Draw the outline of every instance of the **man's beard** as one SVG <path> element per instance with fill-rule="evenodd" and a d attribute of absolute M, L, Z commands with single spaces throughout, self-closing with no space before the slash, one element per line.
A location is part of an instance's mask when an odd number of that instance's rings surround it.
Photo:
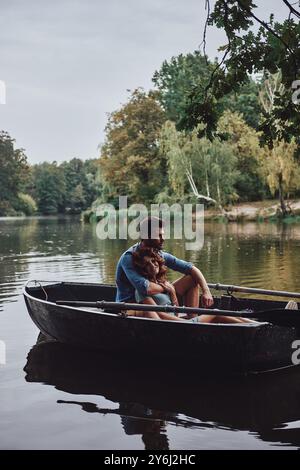
<path fill-rule="evenodd" d="M 157 250 L 161 250 L 163 246 L 163 242 L 157 239 L 145 239 L 144 241 L 145 245 L 152 248 Z"/>

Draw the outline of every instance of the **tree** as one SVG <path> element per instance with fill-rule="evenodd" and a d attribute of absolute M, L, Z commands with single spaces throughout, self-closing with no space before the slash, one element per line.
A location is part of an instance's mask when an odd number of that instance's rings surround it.
<path fill-rule="evenodd" d="M 80 210 L 85 210 L 85 196 L 83 186 L 87 186 L 86 175 L 84 168 L 84 162 L 78 158 L 74 158 L 69 161 L 64 162 L 59 166 L 63 172 L 65 182 L 64 201 L 63 203 L 65 210 L 74 213 L 80 212 Z"/>
<path fill-rule="evenodd" d="M 165 120 L 165 115 L 157 99 L 157 93 L 152 92 L 146 93 L 141 89 L 137 89 L 132 94 L 128 102 L 117 111 L 110 114 L 106 130 L 106 141 L 101 150 L 100 167 L 101 175 L 108 194 L 108 199 L 112 200 L 120 195 L 128 195 L 132 202 L 148 202 L 152 201 L 159 188 L 163 183 L 164 177 L 164 161 L 159 158 L 158 149 L 158 138 L 161 127 Z"/>
<path fill-rule="evenodd" d="M 161 151 L 167 158 L 168 170 L 170 185 L 179 200 L 181 200 L 186 196 L 187 192 L 192 190 L 193 195 L 199 200 L 209 203 L 213 203 L 220 207 L 223 213 L 223 205 L 234 200 L 237 196 L 234 190 L 234 185 L 238 176 L 238 172 L 235 167 L 236 159 L 230 147 L 226 142 L 222 142 L 217 138 L 212 142 L 204 137 L 199 139 L 198 135 L 199 129 L 197 128 L 191 133 L 177 131 L 174 123 L 167 121 L 162 130 L 160 143 Z"/>
<path fill-rule="evenodd" d="M 239 176 L 235 183 L 235 188 L 241 201 L 254 201 L 267 196 L 268 192 L 260 171 L 259 155 L 260 151 L 260 145 L 259 141 L 260 135 L 256 130 L 247 125 L 241 114 L 235 112 L 225 111 L 218 123 L 217 131 L 227 141 L 236 157 L 236 163 Z"/>
<path fill-rule="evenodd" d="M 72 213 L 77 213 L 82 211 L 89 207 L 99 194 L 101 190 L 99 178 L 99 160 L 95 159 L 92 159 L 84 161 L 78 158 L 74 158 L 69 161 L 64 162 L 59 166 L 63 173 L 65 182 L 64 201 L 63 200 L 64 211 Z"/>
<path fill-rule="evenodd" d="M 18 201 L 16 202 L 15 209 L 23 214 L 27 216 L 31 216 L 35 214 L 37 211 L 37 205 L 34 199 L 28 194 L 18 193 Z"/>
<path fill-rule="evenodd" d="M 297 146 L 295 138 L 288 142 L 283 139 L 276 138 L 276 135 L 282 135 L 284 132 L 284 126 L 288 126 L 288 122 L 284 122 L 280 119 L 274 118 L 274 114 L 277 104 L 277 97 L 285 94 L 285 88 L 282 82 L 282 75 L 280 71 L 275 74 L 267 74 L 266 78 L 263 82 L 259 96 L 263 107 L 265 116 L 264 125 L 268 127 L 269 120 L 273 120 L 271 144 L 263 149 L 261 163 L 262 171 L 266 176 L 270 189 L 273 194 L 278 191 L 282 216 L 287 216 L 288 210 L 285 201 L 285 195 L 292 191 L 300 188 L 300 171 L 298 163 L 295 158 Z"/>
<path fill-rule="evenodd" d="M 11 211 L 13 211 L 18 202 L 18 194 L 22 189 L 28 169 L 27 158 L 23 149 L 15 149 L 14 145 L 15 140 L 11 138 L 7 132 L 1 131 L 0 134 L 0 215 L 5 215 Z"/>
<path fill-rule="evenodd" d="M 229 111 L 240 114 L 247 125 L 255 129 L 259 129 L 261 114 L 261 110 L 260 103 L 258 98 L 259 92 L 259 84 L 254 80 L 250 77 L 248 77 L 247 83 L 241 86 L 238 91 L 233 91 L 227 95 L 224 96 L 220 101 L 222 104 L 222 110 Z"/>
<path fill-rule="evenodd" d="M 202 89 L 204 97 L 204 91 L 209 81 L 210 76 L 214 67 L 212 63 L 198 51 L 194 51 L 194 53 L 189 53 L 185 55 L 181 54 L 176 57 L 172 57 L 169 62 L 165 60 L 160 69 L 154 73 L 152 80 L 159 92 L 158 97 L 166 113 L 167 119 L 175 122 L 178 128 L 184 127 L 186 109 L 189 103 L 191 90 L 198 86 L 200 94 Z"/>
<path fill-rule="evenodd" d="M 300 188 L 300 170 L 299 165 L 295 158 L 296 143 L 294 138 L 289 144 L 288 142 L 276 140 L 271 150 L 268 146 L 264 146 L 261 152 L 261 165 L 262 171 L 265 176 L 271 191 L 274 195 L 277 190 L 279 198 L 282 215 L 285 216 L 288 214 L 288 209 L 285 200 L 286 195 Z"/>
<path fill-rule="evenodd" d="M 172 57 L 169 62 L 164 61 L 160 69 L 154 73 L 152 80 L 159 92 L 158 96 L 161 103 L 166 112 L 167 118 L 175 123 L 178 130 L 192 130 L 199 122 L 195 123 L 192 110 L 197 103 L 202 103 L 205 98 L 206 89 L 209 84 L 210 78 L 218 63 L 210 61 L 198 51 L 194 51 L 194 53 Z M 242 113 L 248 125 L 257 128 L 259 124 L 260 107 L 258 100 L 258 86 L 256 82 L 249 77 L 246 85 L 241 87 L 237 93 L 234 91 L 215 103 L 216 121 L 226 109 Z M 193 101 L 190 100 L 193 95 Z"/>
<path fill-rule="evenodd" d="M 85 174 L 83 168 L 84 164 L 82 160 L 78 158 L 74 158 L 69 161 L 62 162 L 60 166 L 63 172 L 65 181 L 65 201 L 67 206 L 69 201 L 71 193 L 73 192 L 77 185 L 81 184 L 85 177 Z"/>
<path fill-rule="evenodd" d="M 84 196 L 86 203 L 86 207 L 90 207 L 93 201 L 99 197 L 102 194 L 103 190 L 101 178 L 101 173 L 100 168 L 99 159 L 89 159 L 84 161 L 84 169 L 85 177 L 82 183 L 83 188 L 84 192 Z"/>
<path fill-rule="evenodd" d="M 207 123 L 209 133 L 216 129 L 218 117 L 216 110 L 216 103 L 225 96 L 234 91 L 238 92 L 241 86 L 248 82 L 249 76 L 255 73 L 268 73 L 273 74 L 281 71 L 283 84 L 285 89 L 283 94 L 276 94 L 273 112 L 266 123 L 262 127 L 264 140 L 271 146 L 273 141 L 277 139 L 289 141 L 294 136 L 299 140 L 298 131 L 300 122 L 299 103 L 292 103 L 292 95 L 295 82 L 299 78 L 300 60 L 300 26 L 299 22 L 300 12 L 296 5 L 286 0 L 280 0 L 287 8 L 287 18 L 282 22 L 274 21 L 274 17 L 262 18 L 256 14 L 256 7 L 253 0 L 216 0 L 212 9 L 210 0 L 206 0 L 208 14 L 204 36 L 204 46 L 206 42 L 206 34 L 207 26 L 214 26 L 225 31 L 227 42 L 218 49 L 224 53 L 222 58 L 212 73 L 202 101 L 198 98 L 203 94 L 202 88 L 195 89 L 191 96 L 191 103 L 189 111 L 191 125 L 195 126 L 202 121 Z M 252 28 L 254 24 L 259 26 L 258 31 L 254 32 Z M 279 121 L 283 124 L 276 129 L 275 123 Z"/>
<path fill-rule="evenodd" d="M 70 192 L 68 200 L 68 208 L 69 206 L 71 212 L 74 213 L 79 213 L 86 208 L 86 202 L 84 194 L 83 187 L 81 183 L 80 183 Z"/>
<path fill-rule="evenodd" d="M 43 214 L 54 214 L 64 211 L 65 191 L 65 180 L 62 168 L 58 166 L 56 162 L 49 163 L 45 162 L 34 166 L 33 171 L 33 176 L 35 183 L 34 193 L 38 206 L 38 210 Z"/>

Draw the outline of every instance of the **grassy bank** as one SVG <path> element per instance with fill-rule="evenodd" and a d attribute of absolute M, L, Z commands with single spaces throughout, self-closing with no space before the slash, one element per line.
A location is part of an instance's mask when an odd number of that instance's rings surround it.
<path fill-rule="evenodd" d="M 242 203 L 225 208 L 226 213 L 226 217 L 222 216 L 225 219 L 230 222 L 257 221 L 263 222 L 264 221 L 278 220 L 291 221 L 300 221 L 300 200 L 289 200 L 287 205 L 290 210 L 290 214 L 283 219 L 281 213 L 279 204 L 277 200 L 266 200 L 262 201 Z M 209 208 L 205 210 L 205 219 L 212 220 L 221 217 L 220 213 L 221 212 L 214 208 Z"/>

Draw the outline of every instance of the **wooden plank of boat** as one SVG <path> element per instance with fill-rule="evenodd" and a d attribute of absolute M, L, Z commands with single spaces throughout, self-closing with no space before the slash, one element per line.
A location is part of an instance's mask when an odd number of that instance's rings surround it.
<path fill-rule="evenodd" d="M 166 360 L 191 361 L 198 366 L 208 367 L 213 370 L 222 370 L 226 369 L 239 372 L 264 370 L 292 366 L 293 343 L 300 336 L 296 328 L 276 326 L 268 323 L 250 324 L 214 324 L 160 321 L 136 317 L 124 318 L 111 311 L 91 311 L 87 308 L 56 305 L 56 300 L 114 301 L 116 290 L 115 286 L 101 284 L 75 283 L 56 283 L 51 285 L 40 285 L 24 288 L 24 295 L 29 314 L 34 322 L 43 333 L 60 342 L 92 349 L 106 350 L 112 353 L 133 355 L 137 354 Z M 232 310 L 240 310 L 248 308 L 257 311 L 284 310 L 286 303 L 268 300 L 220 297 L 215 299 L 215 307 L 222 309 L 223 303 Z"/>

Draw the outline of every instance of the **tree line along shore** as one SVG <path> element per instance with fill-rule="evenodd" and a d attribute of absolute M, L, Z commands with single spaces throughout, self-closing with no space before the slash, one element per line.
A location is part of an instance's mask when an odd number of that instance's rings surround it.
<path fill-rule="evenodd" d="M 191 118 L 191 89 L 198 88 L 203 94 L 215 65 L 197 51 L 185 55 L 180 55 L 164 62 L 159 70 L 152 75 L 153 89 L 146 91 L 140 88 L 131 91 L 126 102 L 109 114 L 105 132 L 105 140 L 100 147 L 99 158 L 84 160 L 76 158 L 60 163 L 56 161 L 30 165 L 24 149 L 17 148 L 14 139 L 5 131 L 0 131 L 0 216 L 29 215 L 77 214 L 84 213 L 83 220 L 90 220 L 99 204 L 108 203 L 117 207 L 119 195 L 128 195 L 128 203 L 142 203 L 148 206 L 153 203 L 204 203 L 206 208 L 205 214 L 207 218 L 223 217 L 228 220 L 265 220 L 274 218 L 299 217 L 300 182 L 299 149 L 298 136 L 276 137 L 267 142 L 265 126 L 273 111 L 274 101 L 270 93 L 277 94 L 284 87 L 280 72 L 263 74 L 254 78 L 250 74 L 245 84 L 237 91 L 228 93 L 215 102 L 214 117 L 216 125 L 213 132 L 205 118 L 195 123 Z M 197 95 L 197 103 L 202 97 Z"/>

